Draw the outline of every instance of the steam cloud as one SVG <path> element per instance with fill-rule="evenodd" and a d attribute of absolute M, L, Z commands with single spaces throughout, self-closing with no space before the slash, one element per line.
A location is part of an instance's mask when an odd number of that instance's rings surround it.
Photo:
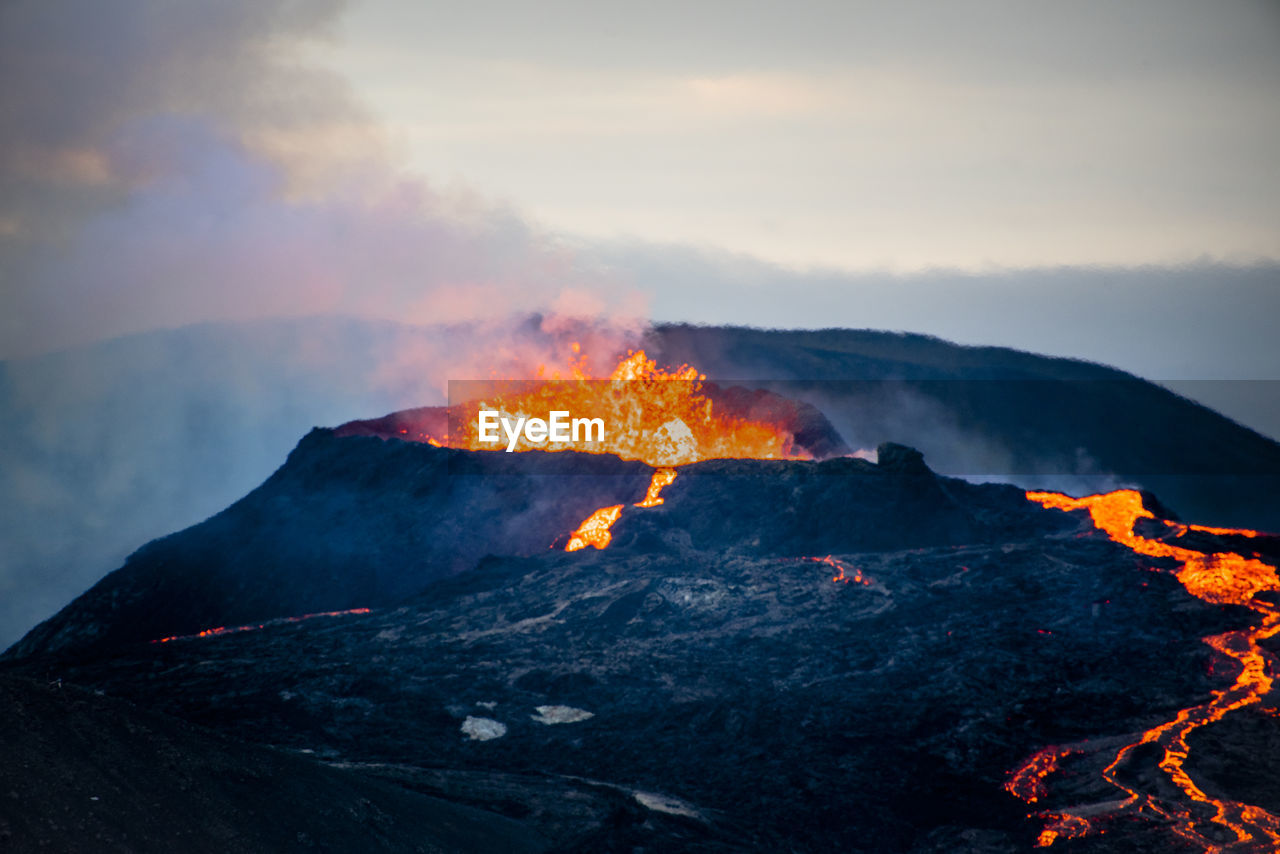
<path fill-rule="evenodd" d="M 0 647 L 5 646 L 152 538 L 196 522 L 257 486 L 309 427 L 442 401 L 446 381 L 564 364 L 571 338 L 602 360 L 636 336 L 641 304 L 509 210 L 461 192 L 441 192 L 399 170 L 376 126 L 337 79 L 306 64 L 307 45 L 328 35 L 344 5 L 332 0 L 235 0 L 223 3 L 174 3 L 163 0 L 9 2 L 0 8 L 0 356 L 0 431 Z M 210 320 L 255 321 L 239 327 L 205 326 L 128 338 L 80 351 L 76 347 L 98 339 Z M 305 316 L 373 318 L 380 322 L 263 320 Z"/>
<path fill-rule="evenodd" d="M 337 313 L 436 324 L 553 307 L 577 315 L 635 316 L 637 307 L 606 296 L 604 275 L 585 269 L 566 251 L 511 212 L 460 192 L 442 193 L 398 171 L 372 122 L 335 78 L 305 66 L 303 50 L 330 29 L 342 4 L 293 0 L 207 4 L 118 0 L 102 3 L 13 3 L 0 16 L 0 236 L 4 357 L 33 354 L 115 335 L 206 320 Z"/>

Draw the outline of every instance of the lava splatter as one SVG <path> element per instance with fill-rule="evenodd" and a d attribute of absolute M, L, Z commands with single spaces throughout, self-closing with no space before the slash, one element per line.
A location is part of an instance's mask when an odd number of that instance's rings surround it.
<path fill-rule="evenodd" d="M 619 504 L 598 509 L 574 531 L 565 547 L 565 551 L 571 552 L 583 549 L 589 544 L 597 549 L 603 549 L 611 542 L 612 536 L 610 529 L 620 516 L 624 505 Z"/>
<path fill-rule="evenodd" d="M 633 506 L 646 508 L 660 505 L 664 503 L 661 493 L 663 489 L 675 480 L 677 473 L 674 468 L 660 468 L 655 470 L 645 496 L 643 500 Z"/>
<path fill-rule="evenodd" d="M 719 412 L 703 391 L 704 374 L 686 364 L 674 369 L 661 368 L 641 350 L 627 354 L 604 381 L 587 373 L 585 355 L 572 362 L 572 377 L 527 381 L 496 381 L 482 399 L 457 405 L 454 421 L 457 434 L 445 437 L 445 446 L 475 450 L 493 450 L 493 445 L 481 441 L 474 411 L 491 410 L 512 421 L 558 410 L 601 419 L 607 425 L 603 440 L 553 441 L 533 445 L 525 436 L 518 439 L 512 450 L 574 451 L 614 455 L 625 460 L 639 460 L 663 469 L 709 459 L 741 458 L 760 459 L 809 459 L 809 455 L 795 446 L 793 433 L 777 425 L 730 416 Z"/>

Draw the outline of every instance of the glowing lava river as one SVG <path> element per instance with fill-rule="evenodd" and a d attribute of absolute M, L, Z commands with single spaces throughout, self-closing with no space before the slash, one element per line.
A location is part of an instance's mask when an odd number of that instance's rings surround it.
<path fill-rule="evenodd" d="M 1167 537 L 1176 540 L 1192 531 L 1221 536 L 1257 537 L 1254 531 L 1194 526 L 1160 520 L 1144 507 L 1141 495 L 1132 489 L 1075 499 L 1058 493 L 1027 492 L 1028 499 L 1061 511 L 1088 510 L 1094 526 L 1113 540 L 1146 557 L 1171 558 L 1180 563 L 1175 575 L 1189 593 L 1208 603 L 1247 607 L 1260 617 L 1257 626 L 1207 637 L 1203 641 L 1240 666 L 1233 685 L 1213 692 L 1211 701 L 1179 711 L 1173 719 L 1149 729 L 1121 747 L 1101 774 L 1122 793 L 1121 799 L 1102 805 L 1039 813 L 1047 823 L 1037 842 L 1043 848 L 1059 840 L 1101 831 L 1098 824 L 1122 815 L 1161 823 L 1186 842 L 1206 852 L 1280 851 L 1280 817 L 1257 806 L 1213 798 L 1199 787 L 1184 767 L 1189 755 L 1188 737 L 1197 729 L 1222 719 L 1228 713 L 1259 702 L 1272 689 L 1274 657 L 1258 644 L 1280 632 L 1280 610 L 1257 595 L 1280 588 L 1274 566 L 1231 552 L 1203 553 L 1136 532 L 1135 525 L 1143 518 L 1168 529 Z M 1005 789 L 1027 803 L 1035 803 L 1048 795 L 1047 778 L 1059 771 L 1060 761 L 1073 754 L 1093 752 L 1098 747 L 1082 743 L 1041 749 L 1009 777 Z M 1121 782 L 1120 772 L 1131 768 L 1144 746 L 1154 746 L 1159 769 L 1181 797 L 1160 796 Z"/>

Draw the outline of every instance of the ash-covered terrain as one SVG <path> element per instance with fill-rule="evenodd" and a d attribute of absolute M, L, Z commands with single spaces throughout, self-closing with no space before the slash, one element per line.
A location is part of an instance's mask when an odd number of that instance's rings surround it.
<path fill-rule="evenodd" d="M 149 546 L 5 655 L 9 674 L 76 686 L 288 755 L 323 770 L 495 817 L 493 827 L 549 851 L 809 851 L 1006 852 L 1030 850 L 1060 810 L 1092 817 L 1088 835 L 1054 841 L 1063 851 L 1204 851 L 1174 832 L 1175 819 L 1150 809 L 1117 810 L 1122 793 L 1102 775 L 1120 747 L 1234 684 L 1240 667 L 1200 638 L 1251 625 L 1257 613 L 1193 597 L 1175 575 L 1177 560 L 1139 555 L 1095 529 L 1086 513 L 1046 509 L 1014 487 L 938 477 L 910 447 L 881 445 L 876 463 L 844 457 L 822 461 L 714 460 L 683 466 L 658 506 L 637 508 L 651 469 L 609 457 L 566 453 L 486 454 L 319 429 L 306 437 L 275 476 L 220 516 Z M 1280 722 L 1267 697 L 1196 731 L 1188 766 L 1205 792 L 1280 813 L 1280 788 L 1268 779 Z M 1127 786 L 1174 810 L 1198 810 L 1168 781 L 1156 752 L 1137 750 L 1118 769 Z M 1044 747 L 1090 744 L 1068 756 L 1032 805 L 1005 790 L 1012 774 Z M 563 552 L 564 538 L 593 508 L 626 503 L 606 548 Z M 1247 549 L 1274 564 L 1280 554 L 1275 539 L 1200 531 L 1182 543 L 1206 552 Z M 320 832 L 270 845 L 275 850 L 350 850 Z M 39 787 L 16 786 L 4 810 L 40 815 Z M 36 840 L 30 824 L 6 818 L 2 829 L 20 849 Z M 132 850 L 166 850 L 164 838 L 139 832 Z M 120 775 L 154 774 L 154 766 L 123 757 Z M 217 626 L 244 630 L 152 642 Z M 289 621 L 278 618 L 356 608 L 370 610 Z M 1145 504 L 1163 518 L 1172 513 L 1149 495 Z M 1228 850 L 1271 850 L 1253 839 Z M 76 776 L 75 768 L 23 772 Z M 509 850 L 476 837 L 480 850 Z"/>

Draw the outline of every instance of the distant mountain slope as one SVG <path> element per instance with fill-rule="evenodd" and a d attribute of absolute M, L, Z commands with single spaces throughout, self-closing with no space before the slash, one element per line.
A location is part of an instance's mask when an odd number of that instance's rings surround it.
<path fill-rule="evenodd" d="M 1280 444 L 1159 386 L 1110 367 L 993 347 L 966 347 L 920 335 L 844 329 L 793 331 L 671 325 L 654 329 L 648 343 L 665 361 L 695 363 L 709 376 L 767 388 L 818 407 L 851 446 L 868 448 L 889 440 L 922 449 L 935 471 L 1076 491 L 1105 491 L 1121 483 L 1149 488 L 1184 515 L 1201 522 L 1280 531 Z"/>

